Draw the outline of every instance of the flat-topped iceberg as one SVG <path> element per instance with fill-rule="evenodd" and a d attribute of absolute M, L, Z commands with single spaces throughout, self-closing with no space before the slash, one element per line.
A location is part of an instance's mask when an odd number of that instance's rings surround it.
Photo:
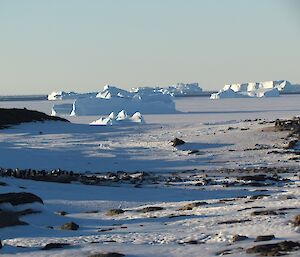
<path fill-rule="evenodd" d="M 199 83 L 186 83 L 188 84 L 182 83 L 177 83 L 177 84 L 166 87 L 159 87 L 161 86 L 153 87 L 141 87 L 133 88 L 132 87 L 131 92 L 136 93 L 151 93 L 149 92 L 155 93 L 159 92 L 163 94 L 168 94 L 174 96 L 194 96 L 203 94 L 203 90 L 202 89 L 198 84 Z"/>
<path fill-rule="evenodd" d="M 98 125 L 103 126 L 105 126 L 110 125 L 108 126 L 117 125 L 128 124 L 132 123 L 136 123 L 140 124 L 144 123 L 144 119 L 141 114 L 142 113 L 138 112 L 134 113 L 131 117 L 127 115 L 127 113 L 123 110 L 122 109 L 116 116 L 114 112 L 112 112 L 106 117 L 102 117 L 99 119 L 90 123 L 90 125 L 96 126 Z"/>
<path fill-rule="evenodd" d="M 63 100 L 69 100 L 81 98 L 87 98 L 94 97 L 98 94 L 94 92 L 88 93 L 80 93 L 70 92 L 60 91 L 58 92 L 53 92 L 48 95 L 48 100 L 52 101 Z"/>
<path fill-rule="evenodd" d="M 300 85 L 292 85 L 289 81 L 283 80 L 279 80 L 277 81 L 253 82 L 245 83 L 231 84 L 227 84 L 217 93 L 212 94 L 210 98 L 213 99 L 227 98 L 246 97 L 259 97 L 257 98 L 266 97 L 278 97 L 282 93 L 300 93 Z"/>
<path fill-rule="evenodd" d="M 107 115 L 112 112 L 118 113 L 121 110 L 125 109 L 128 113 L 132 114 L 138 111 L 147 114 L 160 114 L 175 113 L 176 111 L 175 104 L 172 96 L 168 94 L 164 94 L 160 92 L 147 91 L 135 92 L 131 92 L 112 86 L 107 85 L 95 98 L 79 98 L 74 101 L 71 113 L 72 116 L 93 115 Z"/>

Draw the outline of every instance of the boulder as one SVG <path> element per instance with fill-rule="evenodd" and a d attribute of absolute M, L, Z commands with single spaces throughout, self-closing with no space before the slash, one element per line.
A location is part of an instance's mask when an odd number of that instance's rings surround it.
<path fill-rule="evenodd" d="M 172 140 L 172 146 L 175 147 L 179 145 L 181 145 L 185 144 L 185 141 L 182 140 L 178 138 L 176 138 Z"/>
<path fill-rule="evenodd" d="M 73 222 L 68 222 L 70 223 L 66 223 L 60 227 L 62 230 L 78 230 L 79 226 L 79 225 Z"/>
<path fill-rule="evenodd" d="M 294 221 L 293 222 L 295 226 L 300 226 L 300 214 L 294 217 Z"/>
<path fill-rule="evenodd" d="M 260 235 L 262 236 L 257 236 L 255 240 L 255 242 L 268 241 L 275 239 L 275 236 L 273 235 Z"/>
<path fill-rule="evenodd" d="M 43 248 L 40 249 L 42 250 L 46 250 L 57 249 L 62 248 L 69 245 L 70 244 L 64 243 L 48 243 L 50 244 L 46 244 Z"/>
<path fill-rule="evenodd" d="M 120 209 L 113 209 L 109 210 L 106 214 L 108 216 L 113 216 L 121 214 L 125 212 L 124 210 Z"/>
<path fill-rule="evenodd" d="M 232 242 L 236 242 L 241 241 L 248 239 L 248 237 L 243 235 L 242 235 L 237 234 L 232 237 Z"/>

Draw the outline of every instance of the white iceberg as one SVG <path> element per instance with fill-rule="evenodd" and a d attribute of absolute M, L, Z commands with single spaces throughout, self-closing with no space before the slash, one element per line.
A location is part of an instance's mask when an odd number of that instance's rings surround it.
<path fill-rule="evenodd" d="M 246 94 L 242 94 L 233 90 L 230 88 L 225 90 L 224 89 L 219 91 L 218 93 L 213 93 L 210 97 L 210 99 L 215 99 L 232 98 L 246 98 L 250 97 L 250 96 Z"/>
<path fill-rule="evenodd" d="M 114 97 L 127 98 L 132 98 L 133 94 L 125 90 L 119 88 L 115 86 L 107 85 L 105 85 L 103 90 L 96 95 L 97 98 L 108 99 L 110 99 Z"/>
<path fill-rule="evenodd" d="M 79 93 L 71 92 L 59 91 L 57 92 L 53 92 L 48 95 L 48 100 L 52 101 L 63 100 L 71 100 L 81 98 L 85 98 L 96 97 L 97 93 L 93 92 L 89 93 Z"/>
<path fill-rule="evenodd" d="M 114 125 L 118 125 L 134 123 L 144 123 L 144 119 L 140 112 L 138 112 L 134 113 L 131 117 L 127 115 L 127 113 L 123 110 L 119 112 L 117 116 L 112 112 L 109 116 L 105 117 L 102 117 L 99 119 L 90 123 L 90 125 L 96 125 L 105 126 L 109 125 L 110 126 Z"/>
<path fill-rule="evenodd" d="M 175 104 L 171 95 L 160 93 L 162 92 L 144 92 L 146 91 L 135 93 L 131 92 L 111 86 L 105 86 L 102 92 L 98 93 L 97 97 L 93 98 L 80 98 L 75 100 L 73 104 L 71 114 L 72 116 L 93 115 L 107 115 L 112 112 L 118 113 L 121 110 L 127 110 L 129 114 L 138 111 L 145 114 L 159 114 L 176 113 Z"/>
<path fill-rule="evenodd" d="M 146 94 L 157 93 L 168 94 L 174 96 L 193 96 L 200 95 L 204 94 L 202 88 L 197 84 L 199 83 L 186 83 L 188 84 L 182 83 L 177 83 L 177 84 L 166 87 L 162 87 L 158 86 L 154 87 L 142 87 L 132 88 L 129 92 L 135 93 Z"/>
<path fill-rule="evenodd" d="M 279 97 L 280 93 L 284 93 L 297 92 L 298 88 L 297 85 L 292 85 L 290 82 L 282 80 L 283 81 L 273 81 L 257 82 L 253 82 L 237 84 L 228 84 L 224 86 L 222 90 L 217 93 L 212 94 L 210 98 L 213 99 L 227 98 L 246 97 L 259 97 L 257 98 L 266 97 Z M 300 86 L 299 91 L 300 93 Z"/>
<path fill-rule="evenodd" d="M 144 119 L 140 112 L 135 112 L 137 113 L 134 113 L 130 119 L 132 122 L 137 123 L 145 123 Z"/>

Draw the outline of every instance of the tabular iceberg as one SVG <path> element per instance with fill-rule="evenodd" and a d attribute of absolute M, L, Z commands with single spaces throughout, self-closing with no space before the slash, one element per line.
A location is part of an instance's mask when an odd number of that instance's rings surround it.
<path fill-rule="evenodd" d="M 63 100 L 71 100 L 73 99 L 84 98 L 94 97 L 98 94 L 94 92 L 88 93 L 80 93 L 70 92 L 60 91 L 58 92 L 53 92 L 48 95 L 48 100 L 52 101 Z"/>
<path fill-rule="evenodd" d="M 72 104 L 57 104 L 52 107 L 52 115 L 69 115 L 73 116 L 94 115 L 109 115 L 111 112 L 118 113 L 122 110 L 126 110 L 129 114 L 133 114 L 138 111 L 147 114 L 162 114 L 175 113 L 176 110 L 172 95 L 163 93 L 158 91 L 148 90 L 141 90 L 137 92 L 131 92 L 118 88 L 114 86 L 106 85 L 103 90 L 93 97 L 77 97 Z"/>
<path fill-rule="evenodd" d="M 232 84 L 228 84 L 224 86 L 222 90 L 217 93 L 212 94 L 210 98 L 213 99 L 227 98 L 246 97 L 278 97 L 282 93 L 300 93 L 300 85 L 292 85 L 289 81 L 283 80 L 279 80 L 277 81 L 253 82 L 248 83 Z"/>
<path fill-rule="evenodd" d="M 168 94 L 174 96 L 195 96 L 203 94 L 203 90 L 202 89 L 198 84 L 199 83 L 186 83 L 188 84 L 182 83 L 177 83 L 177 84 L 166 87 L 159 87 L 161 86 L 153 87 L 141 87 L 133 88 L 132 87 L 131 92 L 138 93 L 145 93 L 150 92 L 155 93 L 159 92 L 164 94 Z"/>

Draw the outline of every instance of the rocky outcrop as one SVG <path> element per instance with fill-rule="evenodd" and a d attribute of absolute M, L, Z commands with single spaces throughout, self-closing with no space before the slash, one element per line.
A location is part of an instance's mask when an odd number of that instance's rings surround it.
<path fill-rule="evenodd" d="M 74 230 L 72 231 L 77 230 L 79 229 L 79 225 L 73 222 L 68 222 L 70 223 L 66 223 L 60 227 L 62 230 Z"/>
<path fill-rule="evenodd" d="M 9 203 L 14 206 L 22 204 L 25 204 L 37 202 L 43 204 L 43 200 L 39 197 L 31 193 L 23 192 L 19 192 L 21 193 L 12 193 L 0 194 L 0 204 Z"/>
<path fill-rule="evenodd" d="M 58 117 L 56 117 L 50 116 L 44 113 L 32 110 L 22 109 L 18 109 L 14 108 L 12 109 L 8 109 L 0 108 L 0 130 L 2 127 L 2 129 L 13 125 L 17 125 L 22 123 L 42 121 L 58 121 L 69 122 L 68 120 Z"/>

